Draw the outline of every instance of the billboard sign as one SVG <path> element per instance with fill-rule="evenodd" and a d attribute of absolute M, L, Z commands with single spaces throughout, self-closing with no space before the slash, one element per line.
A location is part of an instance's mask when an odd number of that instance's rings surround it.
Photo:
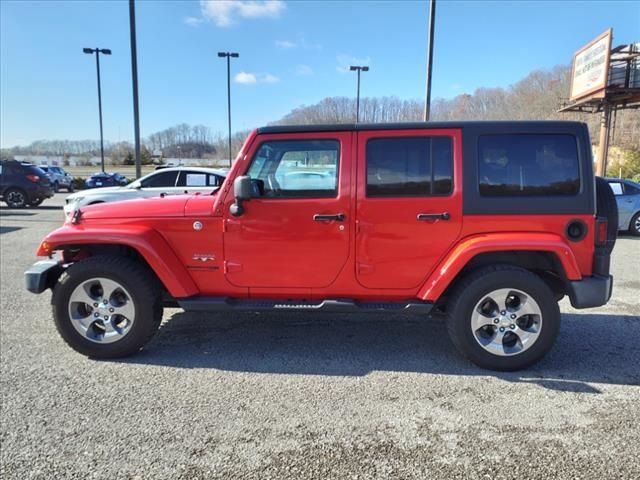
<path fill-rule="evenodd" d="M 612 37 L 612 29 L 609 29 L 577 52 L 574 56 L 572 72 L 571 91 L 570 101 L 574 101 L 587 96 L 591 98 L 604 97 L 604 91 L 608 82 L 609 61 Z"/>

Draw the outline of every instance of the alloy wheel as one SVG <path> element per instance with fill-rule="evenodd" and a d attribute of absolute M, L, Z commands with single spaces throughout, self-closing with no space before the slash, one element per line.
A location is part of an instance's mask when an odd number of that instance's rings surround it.
<path fill-rule="evenodd" d="M 119 283 L 111 279 L 103 278 L 92 278 L 79 284 L 73 291 L 69 299 L 68 309 L 71 322 L 74 328 L 85 338 L 96 343 L 112 343 L 120 340 L 129 333 L 135 321 L 135 306 L 129 292 Z"/>
<path fill-rule="evenodd" d="M 504 288 L 492 291 L 481 298 L 474 307 L 471 319 L 471 328 L 474 338 L 482 348 L 492 354 L 500 356 L 510 356 L 520 354 L 533 346 L 540 335 L 543 320 L 540 306 L 531 296 L 520 290 Z"/>

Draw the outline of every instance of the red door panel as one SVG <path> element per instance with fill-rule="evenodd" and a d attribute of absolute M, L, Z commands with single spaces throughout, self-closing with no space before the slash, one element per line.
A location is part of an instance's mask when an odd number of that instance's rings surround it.
<path fill-rule="evenodd" d="M 461 135 L 460 130 L 442 130 L 415 130 L 384 132 L 384 138 L 447 137 L 451 139 L 453 162 L 453 184 L 451 193 L 431 196 L 417 194 L 410 189 L 404 190 L 398 186 L 397 195 L 380 197 L 375 197 L 376 193 L 370 192 L 367 196 L 367 181 L 376 182 L 376 173 L 372 169 L 371 161 L 367 172 L 367 145 L 369 141 L 381 138 L 381 131 L 359 132 L 358 137 L 356 262 L 356 273 L 359 283 L 368 288 L 417 288 L 453 244 L 460 232 L 462 224 Z M 393 157 L 393 151 L 389 150 L 388 161 L 403 161 Z M 407 168 L 419 168 L 413 164 L 420 162 L 419 158 L 411 160 L 412 166 Z M 441 218 L 429 218 L 439 214 L 446 214 Z"/>
<path fill-rule="evenodd" d="M 225 270 L 228 281 L 235 285 L 259 288 L 297 288 L 326 287 L 333 282 L 346 264 L 349 254 L 349 237 L 353 222 L 350 198 L 350 164 L 351 132 L 290 135 L 262 135 L 248 153 L 246 164 L 242 174 L 248 171 L 251 161 L 262 143 L 273 140 L 294 140 L 327 139 L 340 141 L 340 152 L 338 166 L 338 193 L 336 198 L 254 198 L 244 203 L 245 212 L 239 217 L 230 216 L 229 208 L 233 201 L 233 191 L 228 192 L 224 207 L 225 226 L 224 239 Z M 342 214 L 344 220 L 314 220 L 314 216 Z M 287 182 L 305 181 L 298 178 Z"/>

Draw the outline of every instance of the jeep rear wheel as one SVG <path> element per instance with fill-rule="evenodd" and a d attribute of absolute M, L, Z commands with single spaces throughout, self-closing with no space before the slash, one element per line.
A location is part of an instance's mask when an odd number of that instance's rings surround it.
<path fill-rule="evenodd" d="M 137 352 L 147 343 L 156 331 L 162 318 L 162 309 L 159 292 L 154 279 L 145 267 L 127 258 L 104 256 L 95 256 L 74 264 L 65 271 L 54 288 L 52 297 L 54 321 L 59 332 L 68 345 L 80 353 L 95 358 L 114 358 L 126 356 Z"/>
<path fill-rule="evenodd" d="M 528 367 L 541 359 L 551 348 L 558 334 L 560 322 L 560 312 L 552 291 L 540 277 L 524 269 L 505 265 L 485 268 L 471 274 L 460 282 L 451 294 L 450 303 L 450 315 L 447 324 L 451 340 L 460 352 L 478 366 L 492 370 L 511 371 Z"/>

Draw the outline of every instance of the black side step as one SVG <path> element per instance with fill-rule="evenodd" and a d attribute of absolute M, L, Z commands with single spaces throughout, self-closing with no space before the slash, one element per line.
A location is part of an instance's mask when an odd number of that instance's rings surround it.
<path fill-rule="evenodd" d="M 316 311 L 341 313 L 362 312 L 386 312 L 409 313 L 429 314 L 433 306 L 433 302 L 423 302 L 416 300 L 409 302 L 368 302 L 349 300 L 295 301 L 271 300 L 244 300 L 225 297 L 198 297 L 176 300 L 180 307 L 187 311 L 210 311 L 210 312 L 235 310 L 248 311 Z"/>

